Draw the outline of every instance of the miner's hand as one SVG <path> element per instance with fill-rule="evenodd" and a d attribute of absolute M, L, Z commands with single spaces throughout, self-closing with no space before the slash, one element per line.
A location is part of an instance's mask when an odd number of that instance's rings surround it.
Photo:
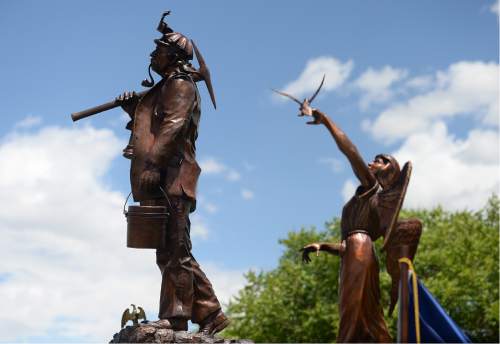
<path fill-rule="evenodd" d="M 318 243 L 313 243 L 303 247 L 300 251 L 302 252 L 302 261 L 305 263 L 309 263 L 311 260 L 309 256 L 310 253 L 315 252 L 316 252 L 316 256 L 319 256 L 320 248 L 320 244 Z"/>
<path fill-rule="evenodd" d="M 121 105 L 121 106 L 123 110 L 133 117 L 135 110 L 139 97 L 136 93 L 135 91 L 129 92 L 131 91 L 128 91 L 121 94 L 114 99 Z"/>
<path fill-rule="evenodd" d="M 148 169 L 144 171 L 143 171 L 140 178 L 140 185 L 141 189 L 148 191 L 153 191 L 157 189 L 160 185 L 160 174 L 159 170 L 155 169 Z"/>

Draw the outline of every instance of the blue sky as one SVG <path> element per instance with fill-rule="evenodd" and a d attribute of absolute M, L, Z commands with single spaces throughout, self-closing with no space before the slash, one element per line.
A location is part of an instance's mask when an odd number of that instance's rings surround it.
<path fill-rule="evenodd" d="M 249 269 L 269 269 L 275 266 L 282 250 L 277 242 L 289 231 L 312 225 L 319 227 L 338 214 L 357 183 L 347 163 L 324 128 L 306 126 L 294 103 L 272 95 L 271 88 L 286 90 L 301 98 L 310 95 L 326 73 L 325 87 L 314 103 L 345 130 L 367 161 L 380 152 L 393 153 L 402 163 L 410 159 L 415 167 L 406 202 L 407 207 L 431 207 L 439 204 L 448 209 L 479 209 L 498 187 L 498 4 L 493 1 L 442 1 L 316 1 L 235 2 L 223 1 L 106 1 L 65 2 L 12 1 L 0 3 L 1 44 L 3 52 L 0 62 L 3 124 L 0 128 L 0 222 L 3 258 L 0 264 L 0 292 L 10 313 L 1 316 L 2 341 L 105 341 L 116 329 L 121 312 L 130 302 L 144 305 L 150 318 L 156 315 L 160 275 L 154 264 L 153 251 L 125 249 L 126 224 L 120 210 L 129 191 L 128 162 L 119 155 L 127 139 L 125 116 L 119 108 L 73 124 L 68 114 L 111 100 L 125 90 L 141 90 L 140 82 L 145 76 L 161 11 L 172 9 L 169 25 L 196 41 L 210 68 L 219 108 L 214 112 L 204 85 L 200 85 L 203 107 L 197 157 L 203 170 L 199 183 L 199 208 L 192 217 L 194 253 L 212 280 L 219 295 L 225 302 L 244 284 L 242 274 Z M 34 323 L 35 313 L 44 319 Z"/>

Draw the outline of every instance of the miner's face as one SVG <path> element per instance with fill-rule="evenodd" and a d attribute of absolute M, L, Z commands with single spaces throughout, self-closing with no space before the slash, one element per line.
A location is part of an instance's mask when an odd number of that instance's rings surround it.
<path fill-rule="evenodd" d="M 165 71 L 168 66 L 172 64 L 174 58 L 174 54 L 172 52 L 172 48 L 168 46 L 165 46 L 158 44 L 155 50 L 150 54 L 151 60 L 151 66 L 153 70 L 157 73 L 161 75 Z"/>

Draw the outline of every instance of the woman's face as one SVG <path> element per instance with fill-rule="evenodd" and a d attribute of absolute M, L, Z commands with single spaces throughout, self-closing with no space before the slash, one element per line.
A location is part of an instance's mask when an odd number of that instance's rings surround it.
<path fill-rule="evenodd" d="M 396 182 L 400 174 L 400 170 L 398 162 L 394 158 L 390 156 L 385 156 L 382 154 L 376 156 L 373 162 L 369 163 L 368 167 L 370 171 L 375 177 L 379 183 L 384 189 L 391 186 L 395 182 Z"/>
<path fill-rule="evenodd" d="M 369 170 L 376 176 L 378 174 L 382 171 L 386 169 L 390 166 L 390 162 L 387 160 L 379 156 L 378 156 L 372 161 L 374 162 L 369 163 L 368 166 Z"/>

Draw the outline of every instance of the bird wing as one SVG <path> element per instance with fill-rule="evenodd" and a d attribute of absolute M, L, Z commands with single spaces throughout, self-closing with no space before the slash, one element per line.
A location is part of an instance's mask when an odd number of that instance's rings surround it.
<path fill-rule="evenodd" d="M 146 322 L 147 318 L 146 320 L 146 315 L 144 309 L 142 307 L 138 306 L 139 313 L 138 314 L 138 319 L 144 319 Z"/>
<path fill-rule="evenodd" d="M 123 313 L 122 315 L 121 322 L 121 327 L 122 329 L 129 320 L 133 320 L 132 315 L 130 312 L 130 311 L 127 307 Z"/>
<path fill-rule="evenodd" d="M 322 87 L 324 83 L 326 75 L 323 75 L 322 81 L 321 82 L 318 88 L 315 92 L 311 97 L 309 100 L 310 105 L 312 102 L 318 94 Z"/>
<path fill-rule="evenodd" d="M 393 236 L 387 247 L 386 267 L 388 273 L 391 277 L 391 282 L 389 315 L 391 315 L 395 307 L 398 300 L 398 293 L 400 277 L 399 260 L 401 257 L 401 252 L 400 247 L 403 245 L 408 246 L 408 258 L 413 261 L 418 247 L 420 237 L 422 233 L 423 224 L 419 219 L 415 218 L 397 220 L 392 236 Z"/>
<path fill-rule="evenodd" d="M 302 105 L 302 101 L 301 103 L 298 99 L 291 95 L 287 93 L 273 89 L 271 90 L 281 95 L 289 98 L 294 101 L 300 105 Z"/>
<path fill-rule="evenodd" d="M 396 226 L 400 210 L 402 206 L 411 175 L 412 165 L 410 161 L 405 163 L 405 164 L 400 174 L 399 180 L 389 190 L 383 190 L 377 194 L 378 200 L 378 208 L 381 225 L 380 230 L 383 232 L 384 240 L 382 251 L 388 246 L 391 239 L 393 230 Z"/>

